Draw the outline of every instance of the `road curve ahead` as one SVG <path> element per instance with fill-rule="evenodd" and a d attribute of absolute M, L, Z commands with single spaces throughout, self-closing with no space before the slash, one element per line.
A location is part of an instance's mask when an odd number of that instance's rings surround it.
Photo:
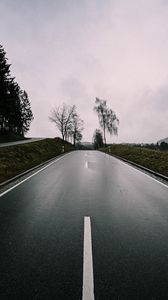
<path fill-rule="evenodd" d="M 76 151 L 66 155 L 13 189 L 0 196 L 0 299 L 6 300 L 10 299 L 36 299 L 77 300 L 82 299 L 83 277 L 83 263 L 87 271 L 87 263 L 92 262 L 93 277 L 88 274 L 94 282 L 94 294 L 92 299 L 87 299 L 83 295 L 83 300 L 143 299 L 168 299 L 168 188 L 132 167 L 116 159 L 96 151 Z M 90 258 L 87 260 L 87 246 L 90 252 Z M 92 282 L 88 282 L 88 287 L 93 287 Z M 88 236 L 84 241 L 84 231 Z M 83 262 L 85 255 L 87 262 Z M 86 247 L 84 252 L 84 243 Z"/>

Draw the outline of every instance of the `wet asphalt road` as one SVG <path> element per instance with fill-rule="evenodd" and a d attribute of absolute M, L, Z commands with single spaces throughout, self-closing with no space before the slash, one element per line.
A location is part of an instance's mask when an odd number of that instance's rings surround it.
<path fill-rule="evenodd" d="M 67 155 L 41 172 L 26 181 L 0 198 L 0 299 L 36 299 L 77 300 L 82 299 L 83 255 L 83 246 L 84 216 L 90 216 L 92 227 L 93 260 L 95 295 L 95 300 L 148 299 L 168 299 L 168 188 L 153 180 L 135 169 L 116 159 L 95 151 L 77 151 Z"/>

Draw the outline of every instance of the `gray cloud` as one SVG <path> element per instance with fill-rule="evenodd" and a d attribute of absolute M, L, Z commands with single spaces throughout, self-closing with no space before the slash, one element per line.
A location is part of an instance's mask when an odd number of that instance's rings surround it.
<path fill-rule="evenodd" d="M 28 135 L 39 136 L 54 136 L 58 134 L 52 124 L 48 120 L 51 108 L 64 102 L 71 104 L 76 104 L 81 115 L 85 122 L 84 140 L 91 140 L 94 129 L 98 127 L 97 117 L 93 112 L 94 101 L 96 96 L 107 100 L 110 107 L 115 110 L 120 119 L 119 136 L 110 138 L 109 141 L 122 142 L 126 141 L 137 142 L 154 142 L 161 137 L 167 136 L 167 101 L 168 91 L 167 87 L 168 71 L 168 9 L 167 2 L 163 0 L 130 0 L 126 1 L 122 0 L 86 0 L 82 1 L 72 0 L 67 1 L 41 0 L 26 1 L 16 0 L 1 0 L 0 5 L 1 17 L 0 24 L 1 42 L 4 46 L 10 63 L 12 72 L 21 86 L 28 91 L 35 117 Z"/>

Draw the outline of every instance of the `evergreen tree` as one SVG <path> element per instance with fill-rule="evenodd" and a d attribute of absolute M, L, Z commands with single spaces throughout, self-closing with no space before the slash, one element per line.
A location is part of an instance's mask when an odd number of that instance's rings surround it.
<path fill-rule="evenodd" d="M 29 129 L 31 122 L 33 119 L 33 115 L 31 109 L 30 103 L 26 91 L 22 91 L 19 86 L 17 82 L 10 76 L 10 69 L 9 71 L 10 66 L 7 62 L 6 54 L 2 46 L 0 44 L 0 132 L 4 134 L 9 133 L 14 133 L 18 135 L 24 135 Z"/>
<path fill-rule="evenodd" d="M 12 80 L 9 84 L 9 92 L 7 100 L 5 106 L 6 104 L 7 110 L 7 116 L 9 132 L 11 133 L 12 132 L 20 135 L 21 134 L 19 128 L 20 130 L 21 122 L 21 117 L 22 113 L 21 110 L 21 106 L 19 94 L 20 92 L 20 88 L 18 84 Z"/>
<path fill-rule="evenodd" d="M 98 149 L 102 147 L 103 147 L 103 137 L 102 132 L 98 129 L 96 129 L 93 136 L 93 141 L 94 149 Z"/>
<path fill-rule="evenodd" d="M 31 123 L 33 119 L 34 119 L 33 114 L 31 110 L 31 107 L 27 92 L 25 91 L 20 91 L 20 102 L 21 112 L 20 127 L 19 129 L 21 134 L 22 134 L 26 133 L 29 129 Z"/>
<path fill-rule="evenodd" d="M 7 122 L 8 106 L 6 103 L 8 98 L 9 92 L 9 84 L 10 78 L 9 80 L 10 72 L 9 70 L 10 66 L 11 65 L 7 64 L 7 59 L 5 56 L 6 54 L 1 44 L 0 47 L 0 130 L 3 131 L 4 131 Z"/>

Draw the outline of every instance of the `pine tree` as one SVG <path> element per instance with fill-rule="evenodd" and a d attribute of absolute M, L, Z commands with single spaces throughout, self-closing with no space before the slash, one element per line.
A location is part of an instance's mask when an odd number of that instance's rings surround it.
<path fill-rule="evenodd" d="M 6 54 L 1 44 L 0 46 L 0 130 L 3 131 L 5 130 L 5 126 L 6 126 L 8 122 L 7 118 L 8 112 L 8 105 L 6 105 L 6 102 L 8 98 L 9 92 L 10 70 L 9 72 L 10 65 L 8 64 L 7 63 L 7 59 L 5 56 Z"/>
<path fill-rule="evenodd" d="M 18 84 L 16 82 L 12 81 L 11 81 L 9 85 L 9 97 L 8 97 L 6 105 L 8 105 L 8 122 L 9 132 L 11 132 L 17 134 L 22 135 L 22 129 L 21 131 L 22 124 L 21 120 L 22 116 L 21 104 L 20 97 L 20 88 Z"/>
<path fill-rule="evenodd" d="M 21 110 L 20 129 L 20 133 L 22 134 L 26 133 L 29 129 L 31 123 L 34 118 L 33 115 L 31 108 L 31 107 L 27 92 L 25 91 L 20 91 L 20 104 Z"/>
<path fill-rule="evenodd" d="M 97 129 L 96 129 L 93 136 L 93 141 L 94 149 L 98 149 L 102 147 L 103 147 L 103 136 L 101 130 Z"/>
<path fill-rule="evenodd" d="M 33 119 L 33 115 L 31 109 L 30 103 L 26 91 L 22 91 L 19 86 L 17 82 L 10 76 L 10 69 L 9 71 L 10 66 L 7 62 L 6 54 L 2 46 L 0 44 L 0 133 L 4 134 L 13 133 L 19 135 L 24 135 L 29 129 L 31 122 Z"/>

